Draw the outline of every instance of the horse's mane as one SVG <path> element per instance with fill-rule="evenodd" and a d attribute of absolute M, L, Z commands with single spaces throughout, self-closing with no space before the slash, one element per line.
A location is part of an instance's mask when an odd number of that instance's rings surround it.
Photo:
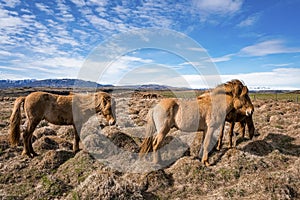
<path fill-rule="evenodd" d="M 211 94 L 216 95 L 221 94 L 225 94 L 233 96 L 235 95 L 234 93 L 240 91 L 235 91 L 239 88 L 237 87 L 241 87 L 244 86 L 243 82 L 237 79 L 232 79 L 234 80 L 228 81 L 225 83 L 220 84 L 215 88 L 211 91 Z"/>
<path fill-rule="evenodd" d="M 94 93 L 90 93 L 92 94 L 73 94 L 73 101 L 83 109 L 91 109 L 95 108 L 95 98 L 96 98 Z"/>

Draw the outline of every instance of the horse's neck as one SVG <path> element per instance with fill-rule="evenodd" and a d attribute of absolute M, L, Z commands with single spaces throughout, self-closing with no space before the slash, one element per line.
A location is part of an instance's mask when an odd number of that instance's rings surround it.
<path fill-rule="evenodd" d="M 94 96 L 92 95 L 77 95 L 75 96 L 74 96 L 73 100 L 75 104 L 85 112 L 90 111 L 88 110 L 93 110 L 95 107 Z"/>
<path fill-rule="evenodd" d="M 211 109 L 212 115 L 220 114 L 223 115 L 229 113 L 233 108 L 233 97 L 229 95 L 224 93 L 225 94 L 220 94 L 212 95 L 211 98 Z"/>

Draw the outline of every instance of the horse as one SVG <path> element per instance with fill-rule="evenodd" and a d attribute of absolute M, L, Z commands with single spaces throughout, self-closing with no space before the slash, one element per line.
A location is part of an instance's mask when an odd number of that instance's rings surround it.
<path fill-rule="evenodd" d="M 221 127 L 221 129 L 218 140 L 218 144 L 216 148 L 218 150 L 220 150 L 222 145 L 222 141 L 224 133 L 225 122 L 229 122 L 230 123 L 230 127 L 228 135 L 229 135 L 229 148 L 232 148 L 232 141 L 233 131 L 236 121 L 238 124 L 241 136 L 244 138 L 245 134 L 245 128 L 246 124 L 248 127 L 250 140 L 252 139 L 254 135 L 255 129 L 252 117 L 252 114 L 248 116 L 238 110 L 234 109 L 227 114 L 224 122 Z M 198 99 L 209 98 L 210 94 L 208 91 L 197 97 Z M 249 107 L 250 105 L 252 109 L 254 112 L 254 107 L 251 101 L 249 95 L 248 97 L 250 102 Z M 240 83 L 236 82 L 241 85 L 241 81 Z M 237 81 L 239 80 L 234 80 Z"/>
<path fill-rule="evenodd" d="M 23 107 L 27 120 L 26 127 L 22 136 L 23 140 L 23 150 L 22 155 L 26 155 L 32 158 L 33 157 L 39 155 L 33 150 L 32 143 L 32 136 L 35 129 L 42 119 L 56 125 L 73 125 L 75 131 L 75 135 L 73 145 L 73 152 L 75 153 L 79 151 L 79 144 L 80 138 L 78 134 L 80 131 L 83 124 L 95 113 L 102 113 L 106 120 L 106 125 L 114 125 L 116 122 L 114 115 L 114 100 L 108 93 L 102 92 L 98 92 L 91 94 L 80 94 L 60 95 L 43 92 L 34 92 L 26 96 L 18 97 L 15 101 L 14 106 L 10 120 L 9 139 L 12 146 L 19 144 L 20 134 L 21 112 L 21 106 L 23 102 Z"/>
<path fill-rule="evenodd" d="M 249 133 L 249 137 L 250 141 L 252 139 L 254 135 L 255 129 L 253 121 L 252 115 L 247 116 L 237 111 L 234 110 L 227 114 L 227 115 L 225 120 L 230 123 L 229 134 L 228 132 L 229 138 L 229 143 L 228 148 L 232 148 L 232 139 L 235 122 L 237 122 L 239 127 L 239 131 L 243 139 L 245 136 L 245 126 L 247 125 Z M 222 141 L 224 132 L 225 123 L 225 121 L 223 125 L 222 125 L 218 140 L 218 144 L 216 148 L 218 150 L 220 150 L 222 145 Z M 237 144 L 233 145 L 236 146 L 236 145 Z"/>
<path fill-rule="evenodd" d="M 187 101 L 175 99 L 163 99 L 154 107 L 150 110 L 147 116 L 146 132 L 146 136 L 140 147 L 140 157 L 143 157 L 147 153 L 153 150 L 153 162 L 158 163 L 162 160 L 158 151 L 165 137 L 169 133 L 170 129 L 174 127 L 179 130 L 187 132 L 203 131 L 205 136 L 202 142 L 203 144 L 203 150 L 202 163 L 209 167 L 208 156 L 209 148 L 213 134 L 224 122 L 227 114 L 233 109 L 239 110 L 246 115 L 251 115 L 253 111 L 250 105 L 247 86 L 244 86 L 240 80 L 233 80 L 226 83 L 219 85 L 210 92 L 209 98 L 201 98 L 191 101 Z M 158 133 L 154 135 L 155 131 Z"/>

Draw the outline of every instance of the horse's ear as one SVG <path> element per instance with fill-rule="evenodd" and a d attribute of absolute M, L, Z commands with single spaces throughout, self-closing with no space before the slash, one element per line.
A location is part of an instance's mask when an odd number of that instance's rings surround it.
<path fill-rule="evenodd" d="M 244 95 L 248 94 L 248 90 L 247 86 L 243 86 L 241 94 L 241 96 L 246 96 Z"/>
<path fill-rule="evenodd" d="M 224 87 L 223 85 L 226 94 L 229 94 L 230 93 L 234 95 L 233 90 L 234 92 L 234 90 L 231 84 L 226 84 L 228 83 L 224 84 Z"/>
<path fill-rule="evenodd" d="M 103 101 L 101 96 L 96 93 L 95 95 L 94 102 L 95 100 L 95 105 L 96 107 L 100 107 L 102 103 L 102 101 Z"/>

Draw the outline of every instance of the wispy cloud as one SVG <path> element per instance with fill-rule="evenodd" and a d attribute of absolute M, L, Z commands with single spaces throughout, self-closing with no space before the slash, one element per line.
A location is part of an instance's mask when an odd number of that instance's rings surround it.
<path fill-rule="evenodd" d="M 211 61 L 215 63 L 220 62 L 230 61 L 231 60 L 231 56 L 232 57 L 236 54 L 229 54 L 221 57 L 211 58 L 210 62 Z"/>
<path fill-rule="evenodd" d="M 1 66 L 0 67 L 0 71 L 3 70 L 18 71 L 26 71 L 26 69 L 22 68 L 15 67 Z"/>
<path fill-rule="evenodd" d="M 252 15 L 254 16 L 250 16 L 244 20 L 240 22 L 237 26 L 242 28 L 245 27 L 251 26 L 253 25 L 258 21 L 259 17 L 258 15 Z"/>
<path fill-rule="evenodd" d="M 243 0 L 196 0 L 192 2 L 196 5 L 199 10 L 205 11 L 208 13 L 216 13 L 223 14 L 232 13 L 238 11 L 241 7 L 243 3 Z"/>
<path fill-rule="evenodd" d="M 11 0 L 9 1 L 2 1 L 6 4 L 4 5 L 12 8 L 20 4 L 20 1 L 18 0 Z"/>
<path fill-rule="evenodd" d="M 206 52 L 208 51 L 204 48 L 187 48 L 187 50 L 201 52 Z"/>
<path fill-rule="evenodd" d="M 227 81 L 236 78 L 243 80 L 247 86 L 248 85 L 251 88 L 264 87 L 272 89 L 300 89 L 300 69 L 298 68 L 278 68 L 268 72 L 259 72 L 242 74 L 232 75 L 221 75 L 223 81 Z"/>
<path fill-rule="evenodd" d="M 220 62 L 224 62 L 229 61 L 233 59 L 233 57 L 244 57 L 255 56 L 260 57 L 275 54 L 300 53 L 300 48 L 292 47 L 288 47 L 283 40 L 268 40 L 253 45 L 247 46 L 241 49 L 239 52 L 225 55 L 220 57 L 212 58 L 208 61 L 210 62 L 211 61 L 215 63 Z M 264 67 L 268 66 L 279 67 L 284 67 L 292 64 L 290 63 L 286 63 L 282 64 L 267 64 L 262 66 Z"/>
<path fill-rule="evenodd" d="M 45 12 L 50 15 L 54 15 L 54 13 L 52 9 L 46 5 L 42 3 L 36 3 L 35 6 L 41 11 Z"/>
<path fill-rule="evenodd" d="M 285 67 L 293 65 L 295 63 L 280 63 L 274 64 L 276 63 L 272 64 L 265 64 L 261 66 L 264 67 Z"/>
<path fill-rule="evenodd" d="M 172 86 L 182 86 L 182 83 L 187 83 L 190 87 L 195 88 L 210 88 L 214 87 L 219 84 L 233 79 L 239 79 L 243 81 L 250 89 L 264 88 L 275 89 L 288 89 L 292 90 L 296 89 L 300 89 L 300 81 L 298 77 L 300 76 L 300 69 L 296 68 L 279 68 L 271 71 L 265 72 L 246 73 L 227 75 L 198 75 L 196 74 L 182 75 L 179 77 L 171 77 L 168 79 L 172 80 Z M 176 80 L 181 80 L 177 85 Z"/>
<path fill-rule="evenodd" d="M 284 42 L 285 41 L 279 40 L 267 40 L 253 45 L 242 48 L 238 54 L 242 56 L 264 56 L 272 54 L 287 53 L 296 53 L 300 52 L 300 48 L 287 47 Z"/>
<path fill-rule="evenodd" d="M 233 14 L 237 12 L 241 9 L 243 4 L 243 0 L 192 0 L 192 3 L 195 9 L 196 8 L 199 12 L 200 10 L 200 18 L 202 21 L 206 21 L 210 16 L 222 15 L 224 16 Z"/>

